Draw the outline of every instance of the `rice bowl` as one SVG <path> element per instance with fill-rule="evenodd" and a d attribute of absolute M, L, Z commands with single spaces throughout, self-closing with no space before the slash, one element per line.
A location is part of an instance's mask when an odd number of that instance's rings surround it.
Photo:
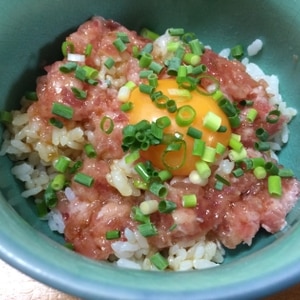
<path fill-rule="evenodd" d="M 46 174 L 43 173 L 45 176 L 37 176 L 38 180 L 40 180 L 42 181 L 38 182 L 40 181 L 37 181 L 38 185 L 41 182 L 42 184 L 46 184 L 47 179 L 46 179 Z M 81 137 L 82 139 L 82 133 L 74 131 L 75 132 L 70 132 L 71 136 L 75 136 L 75 138 L 79 137 L 79 142 Z M 128 241 L 131 237 L 132 239 L 132 233 L 130 230 L 126 230 L 126 234 Z M 23 165 L 23 166 L 28 173 L 32 172 L 32 170 L 30 168 L 30 166 Z M 256 67 L 247 63 L 247 61 L 242 62 L 246 65 L 247 65 L 247 68 Z M 270 78 L 275 84 L 276 86 L 276 77 L 272 76 Z M 264 47 L 262 51 L 263 51 L 265 55 L 266 52 L 266 45 L 268 45 L 264 43 Z M 70 190 L 68 190 L 69 194 L 69 197 L 73 198 L 72 197 L 72 191 Z M 293 114 L 295 110 L 291 109 L 286 110 L 290 112 Z M 54 219 L 55 222 L 59 224 L 60 220 L 58 219 Z M 277 144 L 278 143 L 274 143 L 274 150 L 276 150 Z M 251 41 L 253 41 L 256 37 L 255 35 L 249 42 L 249 45 Z M 292 218 L 292 220 L 295 216 L 292 212 L 290 218 Z M 61 239 L 55 234 L 54 233 L 55 238 L 59 240 Z M 17 174 L 19 170 L 18 169 L 14 169 L 14 172 Z M 17 143 L 16 144 L 17 147 L 23 146 L 22 147 L 25 145 L 21 145 Z M 38 192 L 38 190 L 31 190 L 32 193 Z M 247 255 L 247 251 L 243 253 L 245 254 L 241 254 L 241 256 L 246 255 Z M 76 143 L 71 146 L 76 148 Z M 254 248 L 253 252 L 254 250 L 255 252 L 255 241 L 253 246 Z M 288 226 L 285 230 L 289 231 L 289 227 Z M 258 72 L 258 76 L 260 76 L 262 75 Z M 260 71 L 258 70 L 254 68 L 255 72 L 256 71 Z M 225 263 L 224 267 L 226 268 L 226 260 Z M 275 239 L 279 235 L 275 235 Z M 290 222 L 288 217 L 288 225 L 289 223 Z M 26 151 L 25 146 L 23 150 Z M 23 119 L 24 122 L 26 122 L 26 120 Z M 266 241 L 269 241 L 269 239 L 266 239 Z M 68 132 L 67 135 L 69 135 L 70 134 Z M 229 256 L 229 261 L 230 259 L 230 254 Z M 27 196 L 25 193 L 24 196 Z M 22 123 L 22 119 L 20 122 Z M 64 142 L 63 140 L 60 142 Z M 79 135 L 76 134 L 79 133 Z M 30 195 L 30 194 L 31 193 L 27 194 Z M 44 226 L 43 224 L 42 227 Z"/>

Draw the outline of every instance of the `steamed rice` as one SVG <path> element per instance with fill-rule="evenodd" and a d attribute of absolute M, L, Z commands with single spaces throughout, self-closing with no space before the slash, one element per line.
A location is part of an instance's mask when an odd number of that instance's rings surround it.
<path fill-rule="evenodd" d="M 13 122 L 4 133 L 0 155 L 9 155 L 16 163 L 12 169 L 12 174 L 26 186 L 22 196 L 26 198 L 33 196 L 37 202 L 41 199 L 42 193 L 57 173 L 53 167 L 52 157 L 57 156 L 58 153 L 74 159 L 82 153 L 84 145 L 94 139 L 93 132 L 77 127 L 69 130 L 64 127 L 62 129 L 54 128 L 52 134 L 52 144 L 46 144 L 42 143 L 38 135 L 38 123 L 30 122 L 26 110 L 28 103 L 23 99 L 24 108 L 19 111 L 13 111 Z M 178 243 L 170 247 L 166 255 L 170 270 L 181 271 L 214 267 L 222 263 L 225 252 L 219 241 L 213 241 L 203 237 L 198 240 Z M 150 270 L 158 270 L 151 262 L 149 258 L 155 251 L 148 243 L 147 239 L 137 231 L 126 228 L 124 233 L 125 241 L 116 241 L 111 244 L 115 256 L 111 260 L 121 267 Z M 242 62 L 246 67 L 246 71 L 257 81 L 263 80 L 268 84 L 267 91 L 272 94 L 271 101 L 278 106 L 279 110 L 290 120 L 296 115 L 297 111 L 287 106 L 279 92 L 279 81 L 276 75 L 267 75 L 256 65 L 248 60 L 250 58 L 244 58 Z M 108 183 L 114 187 L 124 196 L 139 195 L 141 191 L 135 187 L 130 179 L 135 170 L 124 162 L 124 158 L 119 160 L 114 160 L 106 177 Z M 102 66 L 99 76 L 103 81 L 103 89 L 108 82 L 118 88 L 125 84 L 125 79 L 121 76 L 115 79 L 114 74 L 117 70 L 113 68 L 109 70 L 103 67 L 105 57 L 97 63 Z M 47 215 L 48 223 L 51 230 L 63 233 L 65 227 L 63 217 L 60 211 L 53 209 Z M 286 125 L 283 131 L 278 133 L 271 145 L 273 152 L 273 157 L 276 157 L 275 151 L 280 151 L 283 144 L 287 143 L 289 131 Z M 157 56 L 166 57 L 166 45 L 170 38 L 167 34 L 160 37 L 154 44 Z M 256 55 L 263 47 L 262 40 L 256 39 L 247 49 L 248 56 Z M 230 174 L 234 166 L 233 162 L 224 159 L 219 166 L 222 174 Z M 69 202 L 76 201 L 76 196 L 71 188 L 67 187 L 64 192 Z M 199 179 L 195 173 L 191 173 L 190 181 L 196 184 L 207 184 Z M 219 54 L 225 58 L 230 55 L 230 49 L 225 49 Z M 71 56 L 69 60 L 77 61 L 85 57 Z"/>

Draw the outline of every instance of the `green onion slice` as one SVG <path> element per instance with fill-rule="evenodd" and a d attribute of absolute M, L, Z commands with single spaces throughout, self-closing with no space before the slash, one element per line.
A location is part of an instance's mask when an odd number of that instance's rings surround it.
<path fill-rule="evenodd" d="M 87 187 L 91 187 L 92 186 L 94 182 L 94 178 L 93 177 L 88 175 L 84 173 L 80 173 L 80 172 L 76 174 L 75 173 L 74 180 L 74 181 Z"/>
<path fill-rule="evenodd" d="M 103 132 L 107 134 L 111 134 L 114 129 L 114 123 L 111 117 L 107 116 L 105 116 L 101 119 L 100 124 L 100 128 Z"/>

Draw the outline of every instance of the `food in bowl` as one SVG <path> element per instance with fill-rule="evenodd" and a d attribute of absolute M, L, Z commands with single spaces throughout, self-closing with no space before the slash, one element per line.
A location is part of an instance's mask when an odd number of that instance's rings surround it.
<path fill-rule="evenodd" d="M 241 61 L 241 46 L 216 54 L 192 33 L 187 33 L 181 28 L 170 28 L 160 36 L 146 29 L 140 35 L 111 20 L 95 17 L 78 28 L 62 45 L 63 59 L 45 67 L 46 74 L 38 78 L 36 92 L 26 95 L 22 100 L 22 107 L 19 111 L 2 112 L 3 120 L 7 125 L 1 155 L 7 154 L 16 162 L 11 172 L 26 185 L 23 197 L 34 197 L 40 216 L 48 221 L 50 228 L 63 234 L 68 244 L 76 251 L 92 259 L 113 261 L 120 266 L 149 270 L 156 269 L 186 270 L 212 267 L 222 263 L 226 248 L 233 249 L 241 243 L 251 245 L 252 240 L 261 227 L 272 234 L 282 230 L 286 224 L 285 217 L 297 202 L 300 192 L 300 184 L 291 170 L 281 166 L 276 155 L 288 138 L 288 124 L 296 113 L 294 109 L 286 107 L 277 89 L 277 76 L 267 76 L 246 58 Z M 248 50 L 252 56 L 262 45 L 258 39 Z"/>

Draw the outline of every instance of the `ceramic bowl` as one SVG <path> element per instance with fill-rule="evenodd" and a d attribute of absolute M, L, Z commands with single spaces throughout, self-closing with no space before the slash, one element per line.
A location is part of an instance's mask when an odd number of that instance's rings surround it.
<path fill-rule="evenodd" d="M 120 1 L 26 0 L 21 3 L 17 0 L 0 0 L 1 5 L 0 40 L 1 89 L 0 108 L 8 110 L 19 107 L 19 100 L 25 91 L 35 87 L 35 79 L 40 73 L 40 66 L 53 62 L 60 57 L 60 46 L 66 35 L 74 31 L 82 23 L 95 15 L 113 19 L 133 30 L 140 30 L 143 26 L 162 33 L 167 27 L 183 27 L 198 34 L 202 41 L 210 45 L 217 51 L 239 43 L 248 44 L 258 37 L 264 41 L 264 49 L 251 60 L 259 65 L 269 74 L 278 74 L 280 81 L 281 93 L 288 104 L 300 110 L 300 67 L 296 60 L 300 54 L 300 2 L 292 1 L 259 1 L 215 0 L 179 1 L 175 0 L 155 1 L 144 1 L 134 0 Z M 11 162 L 7 157 L 0 157 L 0 257 L 14 267 L 43 283 L 70 294 L 87 299 L 238 299 L 257 298 L 274 293 L 300 281 L 300 209 L 300 205 L 296 206 L 287 218 L 288 224 L 284 231 L 274 235 L 259 233 L 250 248 L 242 246 L 233 251 L 228 251 L 225 261 L 220 267 L 201 271 L 181 272 L 155 272 L 120 269 L 110 264 L 93 261 L 70 251 L 62 245 L 63 241 L 61 237 L 49 231 L 47 224 L 37 218 L 30 200 L 23 199 L 20 195 L 23 186 L 10 174 Z M 280 158 L 285 165 L 294 169 L 296 175 L 300 178 L 300 141 L 299 136 L 300 118 L 296 116 L 290 127 L 291 132 L 289 144 L 282 151 Z"/>

